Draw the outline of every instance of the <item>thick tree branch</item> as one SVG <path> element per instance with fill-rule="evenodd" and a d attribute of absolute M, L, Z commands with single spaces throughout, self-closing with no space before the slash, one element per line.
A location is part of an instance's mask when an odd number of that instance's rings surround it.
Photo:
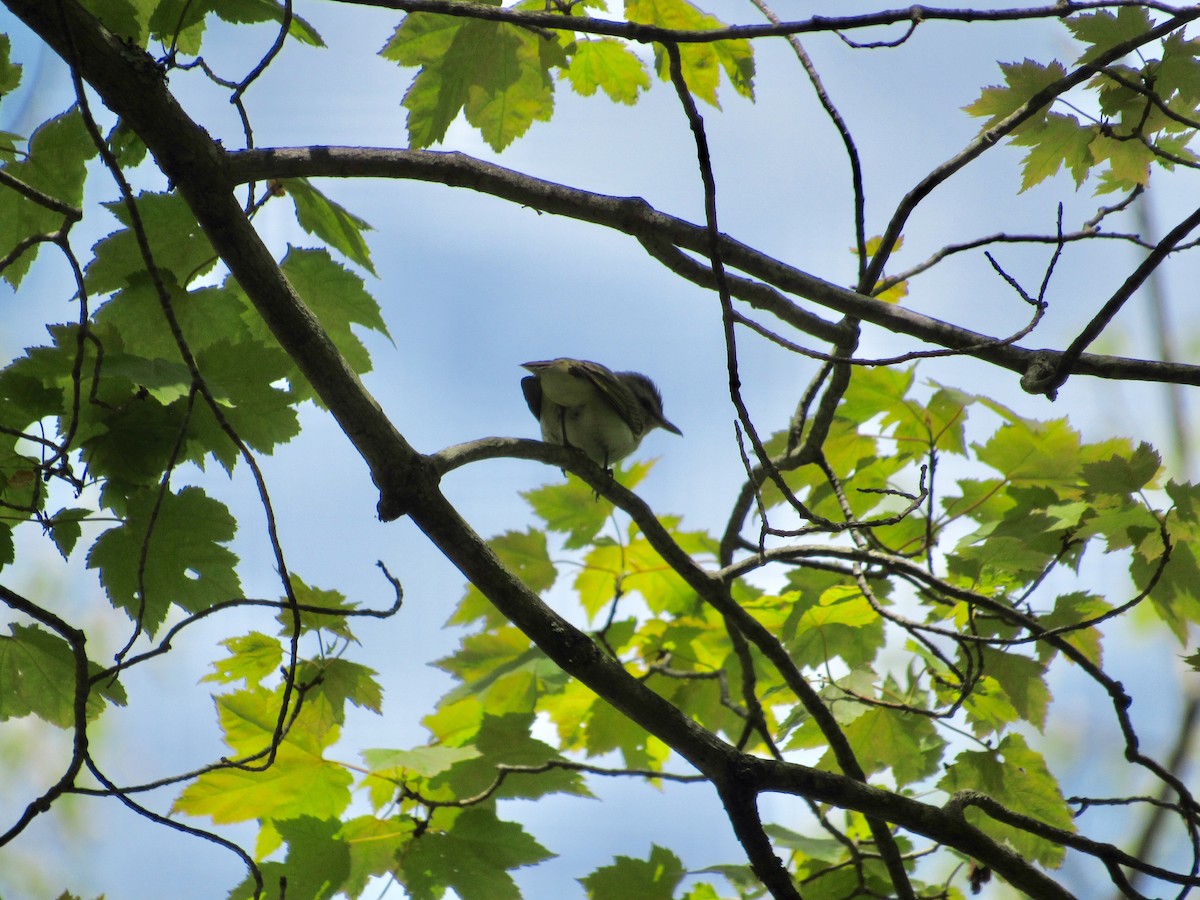
<path fill-rule="evenodd" d="M 840 805 L 932 838 L 977 858 L 1032 897 L 1066 898 L 1071 895 L 1044 874 L 964 821 L 958 809 L 941 809 L 871 787 L 852 778 L 745 755 L 710 733 L 652 690 L 547 605 L 508 570 L 440 492 L 437 482 L 446 467 L 443 457 L 421 457 L 395 429 L 340 355 L 317 321 L 292 290 L 234 196 L 234 186 L 247 175 L 247 164 L 234 176 L 235 162 L 175 103 L 151 58 L 116 38 L 73 1 L 49 4 L 39 0 L 4 0 L 9 7 L 63 57 L 70 58 L 108 106 L 145 141 L 161 169 L 182 194 L 221 257 L 287 352 L 293 357 L 367 463 L 382 493 L 380 511 L 384 519 L 407 513 L 443 554 L 552 660 L 709 777 L 720 793 L 743 786 L 750 792 L 781 791 Z M 655 233 L 699 253 L 708 250 L 704 229 L 654 212 L 643 201 L 603 198 L 525 178 L 519 186 L 501 170 L 448 154 L 402 154 L 384 151 L 389 177 L 398 177 L 398 159 L 427 173 L 435 162 L 456 176 L 483 180 L 518 197 L 544 191 L 569 214 L 617 227 L 605 219 L 611 216 L 630 234 Z M 769 658 L 814 715 L 830 714 L 773 635 L 731 599 L 720 577 L 697 566 L 635 497 L 608 482 L 604 492 L 620 498 L 623 508 L 639 509 L 635 517 L 656 549 L 706 600 L 731 617 Z M 967 332 L 831 286 L 722 237 L 718 249 L 724 259 L 761 279 L 763 271 L 783 277 L 783 287 L 854 315 L 887 308 L 887 328 L 904 323 L 958 340 Z M 599 485 L 604 473 L 574 452 L 538 445 L 537 456 L 574 469 Z M 75 649 L 81 697 L 86 698 L 86 666 L 81 639 Z M 238 157 L 275 166 L 278 156 L 246 153 Z M 1199 380 L 1195 367 L 1180 367 Z M 828 738 L 832 744 L 839 733 L 835 725 Z M 1057 15 L 1073 4 L 1054 6 Z M 307 165 L 314 153 L 297 158 Z"/>
<path fill-rule="evenodd" d="M 1066 379 L 1066 370 L 1070 369 L 1072 361 L 1080 357 L 1086 347 L 1096 340 L 1124 305 L 1155 271 L 1171 252 L 1175 250 L 1183 239 L 1200 225 L 1200 209 L 1197 209 L 1182 220 L 1160 241 L 1105 304 L 1058 359 L 1054 377 L 1048 380 L 1045 386 L 1046 391 L 1056 390 Z"/>
<path fill-rule="evenodd" d="M 419 180 L 475 190 L 539 210 L 609 227 L 653 244 L 664 241 L 696 253 L 707 253 L 706 228 L 655 210 L 641 198 L 604 195 L 545 181 L 456 152 L 415 151 L 379 148 L 331 147 L 300 147 L 230 152 L 226 164 L 230 178 L 240 183 L 275 178 L 300 177 L 376 177 Z M 724 234 L 720 243 L 723 261 L 778 289 L 880 327 L 971 356 L 1021 374 L 1040 363 L 1054 364 L 1061 354 L 1052 350 L 1034 350 L 1015 345 L 997 345 L 999 339 L 845 289 L 773 258 Z M 1070 367 L 1069 374 L 1133 381 L 1145 381 L 1200 385 L 1200 366 L 1084 353 Z M 799 311 L 786 321 L 804 330 L 810 314 Z"/>
<path fill-rule="evenodd" d="M 908 830 L 957 849 L 994 870 L 1020 891 L 1037 900 L 1071 900 L 1072 894 L 1008 847 L 999 845 L 983 832 L 965 820 L 960 808 L 950 805 L 943 809 L 845 778 L 794 764 L 747 758 L 740 775 L 759 791 L 794 794 L 846 809 L 851 809 L 895 822 Z"/>
<path fill-rule="evenodd" d="M 402 466 L 392 453 L 396 447 L 408 447 L 284 277 L 272 256 L 247 219 L 232 190 L 235 184 L 226 168 L 224 152 L 200 126 L 188 117 L 168 90 L 162 74 L 150 56 L 126 44 L 73 1 L 54 4 L 35 0 L 5 0 L 6 5 L 66 61 L 76 53 L 81 74 L 110 108 L 144 140 L 165 175 L 185 198 L 213 245 L 280 342 L 298 364 L 368 464 L 381 489 L 391 482 L 407 482 L 420 474 Z"/>
<path fill-rule="evenodd" d="M 868 786 L 864 781 L 789 763 L 769 761 L 743 754 L 721 741 L 707 748 L 709 767 L 697 766 L 712 778 L 723 799 L 727 790 L 740 788 L 749 792 L 780 791 L 838 805 L 936 839 L 980 860 L 1031 897 L 1068 899 L 1071 895 L 1039 870 L 965 822 L 957 810 L 951 813 Z M 719 611 L 733 617 L 740 628 L 777 667 L 794 690 L 814 693 L 805 681 L 799 686 L 788 675 L 794 668 L 784 651 L 782 660 L 773 652 L 774 638 L 761 642 L 762 625 L 721 593 L 710 577 L 669 536 L 641 499 L 619 485 L 576 450 L 520 439 L 491 438 L 449 448 L 430 458 L 439 473 L 485 458 L 512 457 L 536 459 L 574 472 L 632 516 L 657 552 Z M 464 522 L 459 532 L 446 538 L 459 542 L 452 546 L 435 539 L 441 549 L 508 616 L 526 620 L 538 608 L 558 617 L 498 563 L 480 568 L 484 556 L 495 559 L 484 542 L 464 556 L 463 533 L 478 541 Z M 595 689 L 595 684 L 581 675 L 580 664 L 586 656 L 588 668 L 606 664 L 615 670 L 613 676 L 633 679 L 622 667 L 571 626 L 563 622 L 573 642 L 580 642 L 579 654 L 570 658 L 570 665 L 544 645 L 543 650 L 568 671 Z M 697 764 L 686 748 L 673 743 L 656 728 L 663 723 L 627 711 L 620 698 L 603 692 L 605 698 L 674 748 L 682 756 Z M 511 607 L 502 590 L 523 593 L 526 599 Z M 443 517 L 458 518 L 447 502 L 432 524 L 439 525 Z M 534 622 L 534 633 L 526 632 L 541 646 L 539 635 L 544 629 Z M 681 715 L 672 705 L 666 704 L 673 719 Z M 750 815 L 746 809 L 738 807 L 738 816 Z M 512 619 L 524 631 L 527 625 Z"/>

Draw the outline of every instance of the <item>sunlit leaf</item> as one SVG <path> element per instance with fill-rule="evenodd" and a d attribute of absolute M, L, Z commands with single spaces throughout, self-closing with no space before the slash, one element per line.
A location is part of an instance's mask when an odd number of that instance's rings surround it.
<path fill-rule="evenodd" d="M 323 751 L 337 740 L 338 730 L 321 716 L 318 703 L 305 703 L 291 723 L 269 767 L 257 772 L 250 768 L 220 768 L 206 772 L 185 787 L 173 805 L 173 811 L 210 818 L 217 823 L 232 823 L 260 818 L 287 819 L 306 815 L 323 819 L 340 815 L 349 803 L 352 778 L 342 765 L 324 758 Z M 264 760 L 279 721 L 280 692 L 257 687 L 215 697 L 224 739 L 236 756 L 253 757 Z"/>
<path fill-rule="evenodd" d="M 719 106 L 717 92 L 721 70 L 725 73 L 734 90 L 746 97 L 753 99 L 754 58 L 750 43 L 743 39 L 731 39 L 709 43 L 682 43 L 678 45 L 683 77 L 691 93 L 713 106 Z M 625 0 L 625 16 L 631 21 L 682 30 L 710 30 L 722 27 L 720 20 L 702 11 L 687 0 Z M 657 43 L 655 49 L 656 68 L 661 78 L 670 80 L 669 54 Z"/>
<path fill-rule="evenodd" d="M 600 38 L 593 40 L 579 40 L 570 59 L 570 63 L 564 74 L 576 92 L 589 97 L 600 87 L 613 101 L 633 105 L 640 93 L 650 88 L 650 79 L 641 60 L 622 42 L 609 38 Z"/>

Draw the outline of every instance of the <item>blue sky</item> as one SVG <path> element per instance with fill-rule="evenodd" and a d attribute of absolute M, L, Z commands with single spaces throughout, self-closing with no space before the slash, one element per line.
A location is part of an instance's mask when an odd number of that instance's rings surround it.
<path fill-rule="evenodd" d="M 689 527 L 719 530 L 740 481 L 716 296 L 675 278 L 627 237 L 455 189 L 417 183 L 325 181 L 320 188 L 376 227 L 371 238 L 379 279 L 367 278 L 395 342 L 369 337 L 376 370 L 364 380 L 411 443 L 425 452 L 484 435 L 537 436 L 518 387 L 522 361 L 570 355 L 651 374 L 663 391 L 666 413 L 686 437 L 653 432 L 638 455 L 662 457 L 640 491 L 659 513 L 681 513 Z M 452 649 L 457 635 L 441 627 L 461 592 L 462 579 L 406 521 L 383 525 L 374 520 L 375 496 L 364 465 L 327 416 L 309 408 L 303 437 L 265 462 L 289 560 L 304 580 L 379 606 L 391 599 L 373 564 L 382 558 L 406 585 L 404 612 L 375 632 L 364 627 L 361 659 L 381 672 L 387 716 L 355 716 L 345 729 L 346 756 L 363 747 L 408 747 L 425 741 L 418 719 L 451 683 L 427 664 Z M 857 138 L 866 169 L 869 234 L 880 232 L 894 204 L 916 180 L 971 139 L 978 123 L 958 110 L 1000 77 L 995 60 L 1072 58 L 1064 28 L 1048 22 L 1036 27 L 929 24 L 897 51 L 852 51 L 833 36 L 805 42 Z M 847 162 L 785 43 L 759 43 L 756 104 L 722 89 L 723 111 L 703 107 L 714 157 L 722 229 L 838 284 L 854 280 Z M 558 87 L 556 115 L 497 158 L 460 120 L 444 144 L 544 178 L 618 196 L 641 196 L 666 212 L 699 222 L 703 200 L 690 133 L 672 91 L 659 82 L 636 107 L 620 107 Z M 375 56 L 399 18 L 391 12 L 298 0 L 296 11 L 313 22 L 330 46 L 322 52 L 291 45 L 247 96 L 258 147 L 321 143 L 406 147 L 401 99 L 411 74 Z M 84 801 L 65 816 L 44 816 L 15 847 L 0 850 L 0 894 L 31 848 L 63 864 L 51 881 L 86 895 L 153 896 L 166 884 L 180 898 L 219 896 L 243 876 L 239 862 L 227 852 L 149 825 L 109 802 Z M 532 897 L 570 896 L 573 879 L 616 853 L 645 856 L 652 840 L 675 848 L 689 865 L 740 858 L 720 812 L 706 788 L 617 783 L 607 803 L 553 798 L 521 810 L 532 831 L 562 858 L 520 878 Z M 270 623 L 248 611 L 196 629 L 163 664 L 130 679 L 130 708 L 112 715 L 103 757 L 116 780 L 140 781 L 207 762 L 222 752 L 203 676 L 218 639 Z M 1068 226 L 1087 217 L 1098 202 L 1062 177 L 1019 196 L 1019 154 L 1002 146 L 932 196 L 910 223 L 902 265 L 918 260 L 948 241 L 1006 229 L 1052 231 L 1056 203 L 1066 202 Z M 1130 390 L 1075 378 L 1054 404 L 1020 394 L 1015 375 L 964 360 L 926 363 L 921 376 L 996 396 L 1023 413 L 1045 418 L 1067 415 L 1089 435 L 1163 433 L 1157 388 Z M 1023 325 L 1028 312 L 978 254 L 968 254 L 914 282 L 907 306 L 978 330 L 1006 332 Z M 529 518 L 517 492 L 559 478 L 556 470 L 530 462 L 494 461 L 452 474 L 443 487 L 483 535 L 524 526 Z M 1054 282 L 1046 325 L 1027 346 L 1060 346 L 1136 262 L 1130 250 L 1065 259 Z M 813 365 L 745 337 L 742 372 L 749 406 L 765 432 L 785 422 Z M 54 59 L 38 60 L 30 40 L 4 11 L 0 27 L 15 39 L 14 57 L 28 63 L 22 92 L 0 104 L 0 129 L 21 132 L 70 104 L 69 84 Z M 70 288 L 43 262 L 18 297 L 0 290 L 0 359 L 39 338 L 43 302 L 59 302 L 68 317 Z M 248 595 L 274 595 L 277 588 L 244 470 L 228 484 L 218 475 L 205 484 L 243 517 L 237 545 Z M 104 602 L 94 578 L 78 564 L 63 569 L 45 547 L 14 579 L 34 591 L 49 585 L 68 592 L 80 613 Z M 223 96 L 180 71 L 170 79 L 189 112 L 231 147 L 241 143 L 237 118 Z M 226 78 L 247 72 L 274 37 L 269 28 L 208 40 L 205 57 Z M 1132 681 L 1166 678 L 1171 649 L 1147 657 L 1140 642 L 1111 656 Z M 273 249 L 310 243 L 278 201 L 257 222 Z M 997 258 L 1031 290 L 1039 282 L 1048 252 L 1001 248 Z M 1118 323 L 1122 353 L 1149 355 L 1141 318 L 1134 311 Z M 919 349 L 913 342 L 867 327 L 862 355 Z M 1075 703 L 1066 703 L 1063 752 L 1089 723 Z M 1149 737 L 1173 716 L 1142 698 L 1137 709 Z M 713 9 L 729 21 L 757 21 L 750 5 L 723 3 Z M 24 793 L 0 786 L 0 821 L 10 820 Z M 1185 262 L 1168 286 L 1195 285 L 1194 263 Z M 98 215 L 89 223 L 81 249 L 111 226 Z M 1176 217 L 1166 206 L 1156 211 L 1164 225 Z M 117 646 L 125 634 L 113 628 L 105 637 Z M 95 199 L 109 199 L 113 190 L 102 182 Z M 1067 676 L 1063 696 L 1081 689 Z"/>

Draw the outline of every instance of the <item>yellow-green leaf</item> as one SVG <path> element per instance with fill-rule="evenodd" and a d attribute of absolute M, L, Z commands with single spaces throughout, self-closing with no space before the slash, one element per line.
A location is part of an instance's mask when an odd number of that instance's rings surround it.
<path fill-rule="evenodd" d="M 286 819 L 304 815 L 327 818 L 339 816 L 349 803 L 352 778 L 343 766 L 323 757 L 323 751 L 337 740 L 338 730 L 323 713 L 321 701 L 306 700 L 278 747 L 274 762 L 262 772 L 239 768 L 221 768 L 202 774 L 182 791 L 171 811 L 210 817 L 215 823 L 224 824 L 262 818 Z M 224 737 L 236 757 L 245 757 L 266 751 L 279 718 L 280 692 L 258 687 L 215 698 Z"/>
<path fill-rule="evenodd" d="M 1045 66 L 1028 58 L 1020 63 L 1000 63 L 1007 85 L 985 87 L 977 100 L 963 108 L 969 115 L 988 118 L 981 130 L 985 130 L 995 125 L 1023 106 L 1038 92 L 1065 77 L 1066 70 L 1058 61 Z M 1022 124 L 1022 128 L 1028 128 L 1037 123 L 1037 117 Z"/>
<path fill-rule="evenodd" d="M 753 100 L 754 58 L 749 41 L 736 39 L 709 43 L 683 43 L 678 45 L 683 76 L 690 91 L 697 97 L 719 108 L 717 93 L 720 71 L 724 70 L 732 86 L 740 94 Z M 626 18 L 630 21 L 680 30 L 710 30 L 724 27 L 720 20 L 704 12 L 686 0 L 625 0 Z M 663 80 L 671 80 L 668 54 L 661 46 L 655 44 L 656 69 Z"/>
<path fill-rule="evenodd" d="M 602 38 L 594 40 L 579 40 L 570 59 L 570 63 L 564 74 L 576 92 L 585 96 L 592 96 L 599 87 L 614 101 L 629 104 L 635 103 L 640 92 L 649 89 L 650 80 L 643 63 L 624 43 L 612 38 Z"/>

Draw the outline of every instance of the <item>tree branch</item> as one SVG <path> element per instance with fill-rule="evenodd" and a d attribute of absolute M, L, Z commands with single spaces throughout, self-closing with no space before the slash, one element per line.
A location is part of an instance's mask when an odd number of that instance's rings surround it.
<path fill-rule="evenodd" d="M 361 5 L 412 13 L 429 13 L 508 23 L 532 28 L 559 29 L 624 38 L 642 43 L 708 43 L 720 40 L 777 37 L 807 33 L 840 32 L 906 23 L 913 25 L 934 21 L 967 23 L 983 21 L 1019 21 L 1050 18 L 1062 19 L 1078 12 L 1136 6 L 1175 15 L 1180 9 L 1168 3 L 1149 0 L 1074 0 L 1037 7 L 997 9 L 948 8 L 918 5 L 851 16 L 815 16 L 804 20 L 766 24 L 735 25 L 705 30 L 674 29 L 639 23 L 489 5 L 463 0 L 337 0 L 348 5 Z"/>
<path fill-rule="evenodd" d="M 545 181 L 456 152 L 414 151 L 382 148 L 302 147 L 229 152 L 225 165 L 229 177 L 238 183 L 287 177 L 377 177 L 420 180 L 475 190 L 542 211 L 611 228 L 652 243 L 665 241 L 697 253 L 707 253 L 705 228 L 656 210 L 640 198 L 604 195 Z M 1020 374 L 1043 361 L 1053 365 L 1062 354 L 1052 350 L 1034 350 L 1015 345 L 998 345 L 999 339 L 854 292 L 821 279 L 760 252 L 724 234 L 720 246 L 723 261 L 776 288 L 869 323 L 977 358 Z M 1069 374 L 1124 380 L 1200 385 L 1200 366 L 1084 353 L 1070 365 Z"/>
<path fill-rule="evenodd" d="M 1090 78 L 1106 66 L 1145 44 L 1163 37 L 1200 16 L 1200 6 L 1184 10 L 1172 10 L 1173 17 L 1141 34 L 1115 45 L 1058 81 L 1037 92 L 1018 108 L 999 122 L 982 132 L 958 154 L 935 168 L 904 196 L 890 220 L 868 269 L 866 283 L 872 285 L 879 279 L 909 217 L 924 198 L 947 179 L 1039 112 L 1057 97 Z"/>
<path fill-rule="evenodd" d="M 72 787 L 87 758 L 88 751 L 87 708 L 91 687 L 88 677 L 89 666 L 85 646 L 86 635 L 52 612 L 43 608 L 0 584 L 0 601 L 9 607 L 32 618 L 58 634 L 70 646 L 74 665 L 74 694 L 72 705 L 73 744 L 71 757 L 63 773 L 56 782 L 28 805 L 16 822 L 0 835 L 0 846 L 5 845 L 22 832 L 36 816 L 49 810 L 53 802 Z"/>
<path fill-rule="evenodd" d="M 4 0 L 11 9 L 61 55 L 71 59 L 108 106 L 140 136 L 188 204 L 228 268 L 364 458 L 381 491 L 380 514 L 385 519 L 407 513 L 435 546 L 553 661 L 710 778 L 720 792 L 744 785 L 752 792 L 781 791 L 839 805 L 927 836 L 980 860 L 1032 897 L 1065 898 L 1071 896 L 1050 878 L 964 821 L 958 809 L 942 809 L 871 787 L 856 779 L 742 754 L 693 721 L 635 677 L 584 634 L 548 606 L 499 560 L 441 493 L 437 482 L 452 457 L 459 463 L 474 451 L 421 457 L 387 419 L 289 285 L 233 195 L 233 189 L 252 167 L 244 164 L 235 177 L 238 158 L 278 164 L 275 154 L 227 154 L 175 103 L 151 57 L 113 36 L 75 2 L 64 0 L 57 10 L 39 0 Z M 579 454 L 566 448 L 514 441 L 501 449 L 525 452 L 575 470 L 633 514 L 657 552 L 715 608 L 730 616 L 777 668 L 811 713 L 834 723 L 820 722 L 834 751 L 841 730 L 775 637 L 732 600 L 718 574 L 703 570 L 672 539 L 646 506 Z M 383 150 L 391 178 L 399 160 L 416 168 L 437 164 L 478 190 L 476 179 L 517 195 L 545 193 L 570 214 L 608 224 L 611 216 L 630 234 L 654 233 L 700 253 L 710 250 L 704 229 L 652 211 L 643 201 L 601 197 L 524 178 L 519 186 L 501 170 L 452 154 L 408 154 Z M 970 333 L 841 289 L 776 262 L 726 237 L 718 238 L 720 256 L 756 276 L 822 303 L 852 316 L 887 309 L 886 327 L 919 328 L 955 341 Z M 86 665 L 81 639 L 75 649 L 81 695 L 86 699 Z M 1096 7 L 1069 3 L 1048 8 L 1047 15 L 1063 15 L 1065 10 Z M 318 151 L 297 158 L 305 165 L 331 154 Z M 454 3 L 443 9 L 498 9 Z M 1181 367 L 1199 380 L 1196 367 Z M 77 695 L 76 717 L 83 715 Z M 1075 364 L 1086 368 L 1088 356 Z"/>

